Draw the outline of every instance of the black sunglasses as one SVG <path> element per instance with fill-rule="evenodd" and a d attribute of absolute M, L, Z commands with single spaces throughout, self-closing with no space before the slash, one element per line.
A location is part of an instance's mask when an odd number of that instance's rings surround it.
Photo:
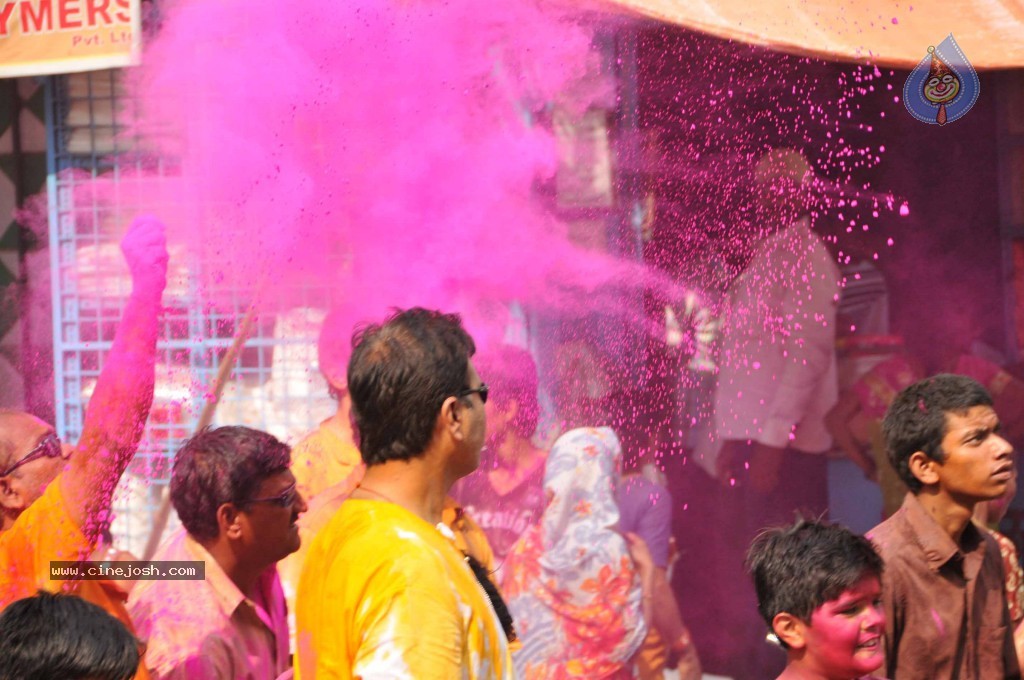
<path fill-rule="evenodd" d="M 459 398 L 467 396 L 471 394 L 476 393 L 480 395 L 481 401 L 482 403 L 486 404 L 489 392 L 489 388 L 486 384 L 482 384 L 477 388 L 465 388 L 456 394 L 455 396 Z"/>
<path fill-rule="evenodd" d="M 41 458 L 53 458 L 64 457 L 64 452 L 59 437 L 54 433 L 50 433 L 41 440 L 38 445 L 4 471 L 0 473 L 0 477 L 6 477 L 22 466 L 34 460 Z"/>
<path fill-rule="evenodd" d="M 239 505 L 245 505 L 253 503 L 258 503 L 262 502 L 275 504 L 283 508 L 291 507 L 296 501 L 298 494 L 296 483 L 292 483 L 279 494 L 271 497 L 257 498 L 249 499 L 244 501 Z"/>

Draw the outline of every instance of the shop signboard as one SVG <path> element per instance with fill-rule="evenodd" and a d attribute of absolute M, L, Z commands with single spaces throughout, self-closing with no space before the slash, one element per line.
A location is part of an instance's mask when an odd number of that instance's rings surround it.
<path fill-rule="evenodd" d="M 0 78 L 68 73 L 125 66 L 137 63 L 141 39 L 140 0 L 0 0 Z"/>

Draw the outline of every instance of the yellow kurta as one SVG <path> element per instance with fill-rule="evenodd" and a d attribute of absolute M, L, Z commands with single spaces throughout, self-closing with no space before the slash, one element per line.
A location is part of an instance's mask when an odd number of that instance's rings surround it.
<path fill-rule="evenodd" d="M 488 598 L 452 541 L 431 525 L 396 504 L 372 500 L 348 499 L 318 535 L 309 548 L 299 588 L 297 611 L 298 639 L 298 677 L 321 680 L 381 677 L 415 680 L 462 678 L 469 680 L 505 679 L 513 677 L 507 641 Z"/>
<path fill-rule="evenodd" d="M 359 451 L 351 439 L 351 433 L 347 431 L 336 422 L 335 417 L 324 421 L 312 432 L 293 447 L 291 457 L 291 469 L 296 479 L 298 490 L 308 502 L 328 488 L 346 482 L 350 488 L 354 488 L 361 478 L 365 468 Z"/>

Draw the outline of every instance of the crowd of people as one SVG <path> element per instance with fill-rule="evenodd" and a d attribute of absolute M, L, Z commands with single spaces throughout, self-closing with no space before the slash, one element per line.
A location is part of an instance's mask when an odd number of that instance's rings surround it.
<path fill-rule="evenodd" d="M 264 432 L 240 424 L 203 430 L 182 445 L 173 459 L 169 496 L 182 526 L 159 547 L 156 562 L 204 564 L 202 579 L 125 581 L 57 578 L 50 563 L 104 560 L 113 491 L 138 446 L 153 398 L 157 324 L 167 268 L 164 228 L 151 217 L 134 222 L 121 244 L 134 281 L 131 296 L 88 410 L 81 439 L 73 446 L 60 442 L 51 426 L 25 413 L 0 412 L 0 679 L 420 678 L 661 678 L 669 668 L 686 680 L 702 677 L 699 651 L 672 580 L 677 546 L 671 486 L 657 460 L 663 415 L 639 393 L 619 394 L 596 407 L 559 410 L 560 433 L 549 448 L 538 443 L 540 380 L 531 352 L 510 345 L 478 349 L 457 315 L 419 308 L 399 310 L 366 326 L 333 311 L 323 323 L 318 361 L 338 410 L 293 448 Z M 837 390 L 834 349 L 838 272 L 808 220 L 811 167 L 794 151 L 768 153 L 754 172 L 762 201 L 783 228 L 767 229 L 751 264 L 731 288 L 714 420 L 719 481 L 735 492 L 721 526 L 723 558 L 746 566 L 757 596 L 748 613 L 761 616 L 754 648 L 737 628 L 734 654 L 750 659 L 748 676 L 850 680 L 878 673 L 890 678 L 1020 678 L 1024 648 L 1024 585 L 1014 545 L 994 528 L 1017 486 L 1012 447 L 1000 432 L 1000 414 L 1016 423 L 1016 382 L 970 359 L 940 364 L 880 365 L 842 399 Z M 822 454 L 833 438 L 871 475 L 893 477 L 903 494 L 898 508 L 864 538 L 826 520 Z"/>

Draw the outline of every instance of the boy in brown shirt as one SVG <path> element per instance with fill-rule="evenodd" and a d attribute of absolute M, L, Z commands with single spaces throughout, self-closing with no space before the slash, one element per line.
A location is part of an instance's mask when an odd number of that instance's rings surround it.
<path fill-rule="evenodd" d="M 869 533 L 885 563 L 883 598 L 886 615 L 886 676 L 903 680 L 956 678 L 966 680 L 1021 678 L 1003 586 L 1003 568 L 997 543 L 971 522 L 975 504 L 1002 496 L 1013 475 L 1013 447 L 999 435 L 999 422 L 989 394 L 980 384 L 968 377 L 942 374 L 916 383 L 901 391 L 887 411 L 883 424 L 889 460 L 910 491 L 899 511 Z"/>

